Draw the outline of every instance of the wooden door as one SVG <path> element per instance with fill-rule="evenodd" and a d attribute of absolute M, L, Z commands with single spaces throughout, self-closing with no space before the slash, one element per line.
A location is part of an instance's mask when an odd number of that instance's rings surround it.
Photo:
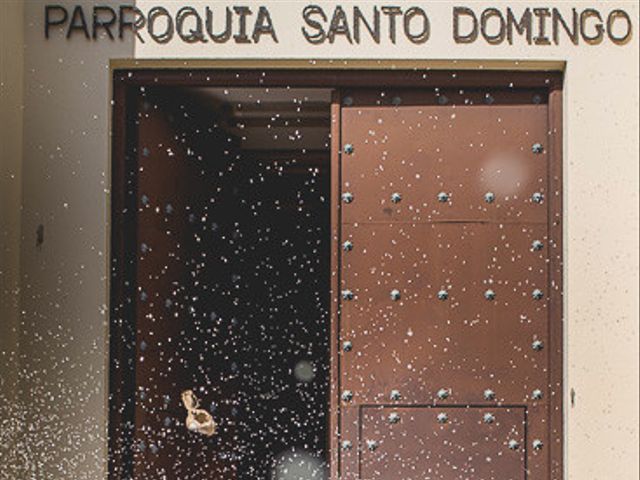
<path fill-rule="evenodd" d="M 556 221 L 548 199 L 561 193 L 550 189 L 552 137 L 550 132 L 548 94 L 544 89 L 482 91 L 446 90 L 369 90 L 343 91 L 334 109 L 338 126 L 334 130 L 340 173 L 334 177 L 336 202 L 340 202 L 337 225 L 337 347 L 339 354 L 334 393 L 337 439 L 337 471 L 343 479 L 466 480 L 551 479 L 550 449 L 559 448 L 560 433 L 553 429 L 550 399 L 563 393 L 552 362 L 561 347 L 551 338 L 552 324 L 561 320 L 550 315 L 550 306 L 559 286 L 550 282 L 550 259 L 556 246 L 551 244 L 550 225 Z"/>
<path fill-rule="evenodd" d="M 132 478 L 234 479 L 236 470 L 233 448 L 234 424 L 220 419 L 230 418 L 233 405 L 227 400 L 233 398 L 237 382 L 226 359 L 230 348 L 223 343 L 215 345 L 212 331 L 225 330 L 215 312 L 225 301 L 220 294 L 213 301 L 212 268 L 207 254 L 212 245 L 203 246 L 203 239 L 209 237 L 215 222 L 224 223 L 225 213 L 209 201 L 221 182 L 212 172 L 230 161 L 234 147 L 233 138 L 216 127 L 215 113 L 199 106 L 199 99 L 174 89 L 147 88 L 137 96 L 134 154 L 137 160 L 135 241 L 137 246 L 135 316 L 136 358 L 131 372 L 135 377 L 135 400 Z M 200 407 L 214 412 L 220 427 L 217 435 L 208 437 L 191 432 L 185 426 L 186 412 L 181 400 L 181 392 L 190 388 L 203 402 Z M 223 256 L 232 248 L 223 241 L 215 245 L 216 255 Z M 217 200 L 228 193 L 217 193 Z"/>

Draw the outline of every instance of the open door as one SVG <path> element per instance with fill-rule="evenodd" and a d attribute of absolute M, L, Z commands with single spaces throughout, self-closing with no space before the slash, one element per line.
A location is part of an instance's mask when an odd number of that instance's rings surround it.
<path fill-rule="evenodd" d="M 135 399 L 135 421 L 132 472 L 135 479 L 156 478 L 163 474 L 170 478 L 237 478 L 237 465 L 231 445 L 237 433 L 233 422 L 220 422 L 221 417 L 231 417 L 233 393 L 237 385 L 228 358 L 231 347 L 223 342 L 216 345 L 215 334 L 225 328 L 215 312 L 229 305 L 227 297 L 221 290 L 214 300 L 210 291 L 215 281 L 231 273 L 218 263 L 210 261 L 208 253 L 215 250 L 218 257 L 231 254 L 232 247 L 224 242 L 216 242 L 211 235 L 214 223 L 227 226 L 229 216 L 217 205 L 226 203 L 232 194 L 214 174 L 229 168 L 239 140 L 221 129 L 211 128 L 222 119 L 220 113 L 205 107 L 201 99 L 189 92 L 158 88 L 144 90 L 136 99 L 135 143 L 132 154 L 137 158 L 138 170 L 136 181 L 137 212 L 135 230 L 137 246 L 135 314 L 136 318 Z M 220 424 L 216 435 L 209 438 L 189 431 L 185 426 L 186 413 L 181 398 L 182 391 L 191 390 L 205 403 L 199 407 L 210 410 Z M 209 201 L 216 189 L 216 204 Z"/>
<path fill-rule="evenodd" d="M 554 288 L 549 279 L 549 198 L 557 193 L 549 190 L 550 131 L 547 92 L 543 89 L 481 91 L 448 90 L 358 89 L 341 92 L 336 157 L 340 163 L 334 201 L 340 202 L 337 245 L 339 281 L 336 286 L 339 363 L 337 373 L 339 464 L 334 471 L 343 479 L 521 480 L 550 478 L 549 445 L 560 437 L 551 430 L 549 398 L 562 394 L 550 370 L 549 299 Z"/>

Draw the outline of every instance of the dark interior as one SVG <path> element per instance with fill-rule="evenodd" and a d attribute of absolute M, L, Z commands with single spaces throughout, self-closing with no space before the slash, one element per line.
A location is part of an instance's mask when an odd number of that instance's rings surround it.
<path fill-rule="evenodd" d="M 162 187 L 157 209 L 170 223 L 174 210 L 184 214 L 184 226 L 150 231 L 140 224 L 137 233 L 151 243 L 168 242 L 166 258 L 154 258 L 158 270 L 179 260 L 158 297 L 172 298 L 164 305 L 176 312 L 163 320 L 150 322 L 140 309 L 137 314 L 137 340 L 165 344 L 164 355 L 154 357 L 160 371 L 174 364 L 173 373 L 154 377 L 139 374 L 137 382 L 160 395 L 169 395 L 176 426 L 165 430 L 164 443 L 174 445 L 166 454 L 173 458 L 162 467 L 173 471 L 169 478 L 287 479 L 292 471 L 307 478 L 324 478 L 327 448 L 329 353 L 330 220 L 329 137 L 330 115 L 330 92 L 324 90 L 260 89 L 153 88 L 140 92 L 137 148 L 157 147 L 141 165 L 138 194 Z M 183 430 L 184 411 L 179 403 L 180 390 L 191 388 L 219 425 L 219 433 L 209 438 Z M 139 284 L 143 269 L 148 267 L 143 257 L 138 266 Z M 177 322 L 165 328 L 162 322 Z"/>

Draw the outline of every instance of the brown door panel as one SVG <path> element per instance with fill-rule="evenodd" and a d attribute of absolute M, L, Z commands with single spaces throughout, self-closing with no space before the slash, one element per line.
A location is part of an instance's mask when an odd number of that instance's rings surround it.
<path fill-rule="evenodd" d="M 209 438 L 188 431 L 185 425 L 186 413 L 180 398 L 181 391 L 207 385 L 207 392 L 196 391 L 207 402 L 202 406 L 208 409 L 212 402 L 218 405 L 216 420 L 227 417 L 229 408 L 221 402 L 229 385 L 222 382 L 211 382 L 222 375 L 212 354 L 203 363 L 207 368 L 194 369 L 193 354 L 195 309 L 204 307 L 204 303 L 193 298 L 193 284 L 202 278 L 197 246 L 200 220 L 195 214 L 209 197 L 208 186 L 202 171 L 202 165 L 195 161 L 188 145 L 181 136 L 191 136 L 197 128 L 196 121 L 186 126 L 175 119 L 175 103 L 159 91 L 138 98 L 136 157 L 138 165 L 136 234 L 137 240 L 136 291 L 136 394 L 133 475 L 135 479 L 160 478 L 212 478 L 228 480 L 235 478 L 233 455 L 228 455 L 228 442 L 234 433 L 223 420 L 219 435 Z M 188 457 L 190 462 L 180 462 L 181 457 Z"/>
<path fill-rule="evenodd" d="M 490 305 L 490 309 L 520 306 L 527 313 L 544 310 L 544 301 L 528 302 L 536 288 L 544 292 L 548 271 L 545 252 L 537 251 L 531 246 L 546 242 L 546 225 L 542 224 L 450 223 L 410 224 L 397 223 L 375 224 L 362 223 L 342 226 L 343 240 L 350 242 L 349 250 L 341 252 L 343 289 L 351 289 L 368 303 L 375 301 L 369 290 L 375 286 L 387 287 L 389 294 L 394 288 L 399 290 L 403 301 L 424 301 L 431 308 L 440 291 L 447 290 L 447 300 L 440 303 L 448 308 L 462 308 L 479 294 L 482 299 L 489 288 L 495 292 L 495 302 L 479 302 L 480 307 Z M 383 302 L 395 308 L 400 302 L 391 303 L 391 297 L 386 295 Z M 343 309 L 361 302 L 343 302 Z"/>
<path fill-rule="evenodd" d="M 362 434 L 360 441 L 360 479 L 370 480 L 400 478 L 404 480 L 493 480 L 525 480 L 525 408 L 450 408 L 428 407 L 420 408 L 368 407 L 361 410 Z M 518 442 L 518 448 L 509 448 L 509 441 Z M 492 423 L 487 423 L 490 416 Z"/>
<path fill-rule="evenodd" d="M 340 426 L 341 433 L 338 447 L 340 450 L 339 458 L 341 475 L 339 480 L 355 480 L 359 479 L 360 444 L 361 426 L 361 420 L 360 415 L 361 407 L 357 406 L 346 406 L 341 409 Z"/>
<path fill-rule="evenodd" d="M 342 111 L 342 146 L 353 145 L 353 152 L 342 156 L 342 190 L 353 194 L 353 201 L 342 209 L 342 222 L 395 221 L 471 220 L 475 221 L 498 220 L 546 222 L 546 210 L 544 197 L 547 193 L 547 155 L 545 147 L 548 143 L 547 105 L 458 106 L 345 107 Z M 532 151 L 537 142 L 545 149 L 539 154 Z M 402 198 L 397 204 L 392 201 L 393 193 L 399 193 Z M 541 203 L 536 203 L 532 198 L 538 193 L 543 195 Z"/>
<path fill-rule="evenodd" d="M 550 427 L 550 419 L 554 416 L 550 406 L 550 397 L 553 395 L 561 395 L 561 393 L 553 389 L 548 389 L 548 396 L 543 402 L 536 402 L 530 403 L 527 407 L 527 420 L 526 424 L 527 430 L 527 478 L 532 480 L 536 479 L 557 478 L 555 477 L 549 477 L 550 451 L 555 450 L 562 446 L 557 443 L 561 440 L 557 433 L 551 436 Z M 541 442 L 539 449 L 533 447 Z M 545 390 L 545 398 L 547 394 Z"/>
<path fill-rule="evenodd" d="M 547 381 L 548 359 L 544 348 L 547 329 L 545 299 L 535 300 L 532 295 L 533 290 L 544 285 L 547 273 L 546 261 L 528 247 L 536 238 L 544 238 L 544 227 L 536 226 L 481 224 L 466 225 L 442 223 L 438 224 L 367 224 L 343 227 L 344 234 L 353 244 L 352 250 L 342 253 L 342 288 L 353 290 L 353 300 L 341 300 L 341 337 L 352 344 L 351 351 L 342 353 L 342 388 L 353 391 L 355 403 L 378 403 L 388 401 L 391 390 L 400 390 L 403 401 L 420 404 L 434 401 L 440 388 L 451 389 L 450 403 L 482 403 L 484 390 L 493 389 L 499 402 L 520 403 L 530 397 L 532 390 L 545 388 Z M 490 288 L 496 294 L 494 301 L 484 298 Z M 533 349 L 533 341 L 542 341 L 542 350 Z M 401 296 L 397 301 L 392 299 L 393 289 Z M 442 291 L 446 291 L 447 299 L 438 298 Z"/>

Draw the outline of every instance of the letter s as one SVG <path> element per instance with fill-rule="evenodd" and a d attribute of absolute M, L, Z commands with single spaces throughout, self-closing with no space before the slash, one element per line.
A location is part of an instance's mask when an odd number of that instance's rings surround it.
<path fill-rule="evenodd" d="M 303 17 L 306 24 L 313 29 L 318 31 L 314 33 L 310 33 L 305 27 L 302 27 L 302 32 L 308 42 L 312 44 L 320 44 L 324 42 L 327 36 L 321 23 L 311 18 L 312 15 L 320 15 L 323 21 L 327 22 L 327 17 L 322 8 L 316 5 L 307 5 L 303 11 Z"/>

